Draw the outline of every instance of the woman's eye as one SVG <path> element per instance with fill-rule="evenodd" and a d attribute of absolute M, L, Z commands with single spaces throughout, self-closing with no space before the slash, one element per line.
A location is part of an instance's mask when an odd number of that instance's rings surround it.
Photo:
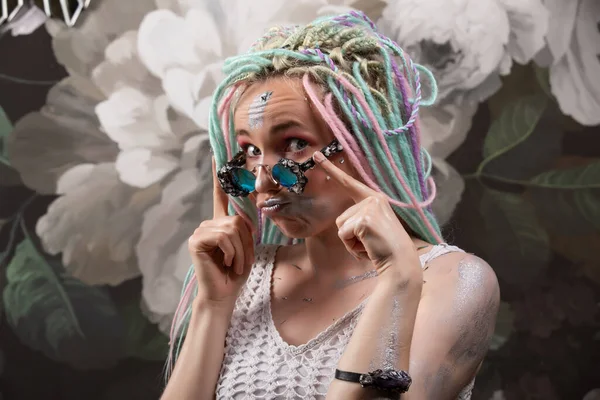
<path fill-rule="evenodd" d="M 261 154 L 259 149 L 256 146 L 252 145 L 246 145 L 244 149 L 245 152 L 248 157 L 255 157 Z"/>
<path fill-rule="evenodd" d="M 294 138 L 288 141 L 288 147 L 287 151 L 292 152 L 298 152 L 304 150 L 309 145 L 307 141 L 302 139 Z"/>

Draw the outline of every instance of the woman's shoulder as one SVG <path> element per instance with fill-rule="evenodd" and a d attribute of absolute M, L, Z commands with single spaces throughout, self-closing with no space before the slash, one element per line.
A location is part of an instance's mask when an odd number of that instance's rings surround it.
<path fill-rule="evenodd" d="M 483 259 L 473 254 L 459 250 L 449 251 L 430 261 L 424 266 L 424 278 L 425 284 L 424 289 L 432 296 L 444 298 L 466 295 L 474 302 L 481 301 L 485 303 L 498 300 L 499 294 L 499 284 L 493 268 Z"/>

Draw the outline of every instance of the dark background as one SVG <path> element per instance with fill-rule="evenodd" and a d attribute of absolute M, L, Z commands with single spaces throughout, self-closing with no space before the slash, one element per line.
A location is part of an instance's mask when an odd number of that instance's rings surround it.
<path fill-rule="evenodd" d="M 491 165 L 499 172 L 488 177 L 472 175 L 481 161 L 484 139 L 500 103 L 513 96 L 509 88 L 504 90 L 479 107 L 468 139 L 448 160 L 465 176 L 467 187 L 454 217 L 444 231 L 448 241 L 483 257 L 495 268 L 501 283 L 502 299 L 511 311 L 500 315 L 499 335 L 507 339 L 505 344 L 490 352 L 477 380 L 473 399 L 490 399 L 494 391 L 503 390 L 506 399 L 580 399 L 593 388 L 600 387 L 600 324 L 598 308 L 600 297 L 600 231 L 566 239 L 559 230 L 549 224 L 541 207 L 538 215 L 551 240 L 551 257 L 547 263 L 533 272 L 528 270 L 528 254 L 517 254 L 521 259 L 515 261 L 514 249 L 519 247 L 519 235 L 511 235 L 502 204 L 486 201 L 484 191 L 491 190 L 504 196 L 534 201 L 536 197 L 520 184 L 496 178 L 504 167 Z M 0 400 L 159 399 L 163 362 L 129 357 L 107 369 L 82 371 L 51 360 L 21 343 L 2 316 L 0 331 Z M 55 60 L 47 32 L 42 28 L 29 36 L 11 37 L 7 35 L 0 40 L 0 74 L 27 79 L 36 82 L 19 82 L 0 76 L 0 103 L 13 123 L 29 112 L 40 109 L 52 84 L 68 74 Z M 600 127 L 582 127 L 560 115 L 554 103 L 547 112 L 546 121 L 538 126 L 539 136 L 561 127 L 561 155 L 553 163 L 553 167 L 570 167 L 600 160 Z M 34 193 L 22 185 L 0 187 L 0 218 L 10 216 Z M 141 285 L 138 279 L 108 290 L 116 303 L 125 303 L 139 297 Z M 54 197 L 40 195 L 35 197 L 24 220 L 31 231 Z M 0 251 L 7 249 L 10 231 L 4 227 L 0 232 Z M 524 66 L 506 80 L 521 79 L 528 73 Z M 5 287 L 5 277 L 3 272 L 0 276 L 0 286 Z M 536 156 L 527 149 L 521 157 Z M 593 189 L 595 198 L 600 201 L 599 189 Z M 0 266 L 4 270 L 9 257 Z M 508 88 L 518 86 L 509 82 Z"/>

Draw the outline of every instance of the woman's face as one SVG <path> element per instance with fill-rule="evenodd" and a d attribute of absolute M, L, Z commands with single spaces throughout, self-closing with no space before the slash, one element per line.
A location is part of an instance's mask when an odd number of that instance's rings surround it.
<path fill-rule="evenodd" d="M 257 165 L 267 165 L 272 168 L 281 158 L 288 158 L 301 163 L 311 158 L 313 153 L 328 145 L 334 138 L 329 128 L 319 115 L 314 111 L 306 97 L 300 79 L 286 78 L 274 78 L 267 81 L 253 84 L 242 95 L 235 109 L 234 122 L 238 144 L 245 152 L 247 160 L 246 168 L 250 170 L 256 167 L 256 190 L 250 196 L 262 213 L 272 220 L 288 238 L 304 238 L 316 235 L 331 227 L 339 215 L 353 204 L 352 199 L 318 167 L 305 172 L 308 182 L 303 193 L 299 195 L 291 192 L 274 182 L 266 168 Z M 343 152 L 329 158 L 339 167 L 356 178 L 356 174 L 349 162 L 341 162 L 347 158 Z"/>

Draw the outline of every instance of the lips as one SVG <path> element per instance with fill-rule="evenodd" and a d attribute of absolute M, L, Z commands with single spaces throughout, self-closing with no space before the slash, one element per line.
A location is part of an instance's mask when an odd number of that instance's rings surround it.
<path fill-rule="evenodd" d="M 289 201 L 277 198 L 271 198 L 266 200 L 258 205 L 262 212 L 266 216 L 271 216 L 277 213 L 289 203 Z"/>
<path fill-rule="evenodd" d="M 290 202 L 280 198 L 270 198 L 258 204 L 258 207 L 262 209 L 266 208 L 270 208 L 275 206 L 279 206 L 290 203 Z"/>

